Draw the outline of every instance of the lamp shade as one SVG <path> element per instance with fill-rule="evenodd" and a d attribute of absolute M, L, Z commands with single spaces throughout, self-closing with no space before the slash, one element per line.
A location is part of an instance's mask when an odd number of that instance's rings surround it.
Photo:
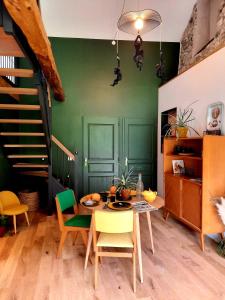
<path fill-rule="evenodd" d="M 157 11 L 150 9 L 144 9 L 146 10 L 136 11 L 130 11 L 122 14 L 119 19 L 117 25 L 118 29 L 122 31 L 130 34 L 137 35 L 137 33 L 142 34 L 143 34 L 152 30 L 161 24 L 162 20 L 160 15 Z"/>

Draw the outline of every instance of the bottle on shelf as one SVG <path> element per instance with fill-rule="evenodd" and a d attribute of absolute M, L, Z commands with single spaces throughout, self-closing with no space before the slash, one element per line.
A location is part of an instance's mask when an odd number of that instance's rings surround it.
<path fill-rule="evenodd" d="M 138 181 L 136 187 L 136 195 L 137 199 L 143 198 L 142 197 L 142 193 L 144 190 L 144 185 L 142 181 L 142 175 L 140 172 L 138 175 Z"/>

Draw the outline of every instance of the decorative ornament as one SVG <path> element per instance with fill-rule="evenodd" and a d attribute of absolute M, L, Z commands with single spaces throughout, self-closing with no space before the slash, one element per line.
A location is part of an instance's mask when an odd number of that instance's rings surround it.
<path fill-rule="evenodd" d="M 136 40 L 134 42 L 135 51 L 135 55 L 133 57 L 134 61 L 136 64 L 137 68 L 141 71 L 143 66 L 144 56 L 144 52 L 142 48 L 141 50 L 143 40 L 142 39 L 140 35 L 139 34 L 136 38 Z"/>
<path fill-rule="evenodd" d="M 119 83 L 120 80 L 121 82 L 122 78 L 122 74 L 120 68 L 120 60 L 118 46 L 118 38 L 116 42 L 117 47 L 116 52 L 116 57 L 117 65 L 114 69 L 114 74 L 116 77 L 111 85 L 113 87 Z"/>

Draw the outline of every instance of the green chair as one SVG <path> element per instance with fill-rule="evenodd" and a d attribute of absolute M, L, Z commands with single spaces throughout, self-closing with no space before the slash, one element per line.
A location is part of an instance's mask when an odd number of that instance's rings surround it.
<path fill-rule="evenodd" d="M 57 257 L 60 257 L 65 240 L 68 232 L 80 232 L 85 246 L 87 246 L 87 232 L 90 228 L 91 220 L 91 215 L 79 215 L 78 208 L 78 207 L 73 190 L 69 189 L 65 191 L 57 194 L 55 199 L 56 201 L 57 212 L 60 231 L 61 231 L 61 236 L 57 254 Z M 74 217 L 70 218 L 71 219 L 64 220 L 63 211 L 72 207 L 74 208 Z"/>

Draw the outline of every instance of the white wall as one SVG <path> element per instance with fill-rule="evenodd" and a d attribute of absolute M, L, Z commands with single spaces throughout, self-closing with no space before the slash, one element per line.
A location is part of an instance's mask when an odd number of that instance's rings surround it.
<path fill-rule="evenodd" d="M 158 118 L 158 168 L 157 172 L 158 186 L 158 193 L 163 196 L 163 159 L 160 147 L 161 123 L 161 112 L 175 107 L 180 108 L 184 108 L 195 100 L 199 101 L 193 105 L 195 120 L 191 124 L 201 135 L 206 128 L 206 120 L 207 106 L 212 103 L 220 101 L 225 104 L 225 48 L 223 48 L 190 69 L 166 84 L 159 89 Z M 225 122 L 223 122 L 223 132 L 225 132 Z"/>

